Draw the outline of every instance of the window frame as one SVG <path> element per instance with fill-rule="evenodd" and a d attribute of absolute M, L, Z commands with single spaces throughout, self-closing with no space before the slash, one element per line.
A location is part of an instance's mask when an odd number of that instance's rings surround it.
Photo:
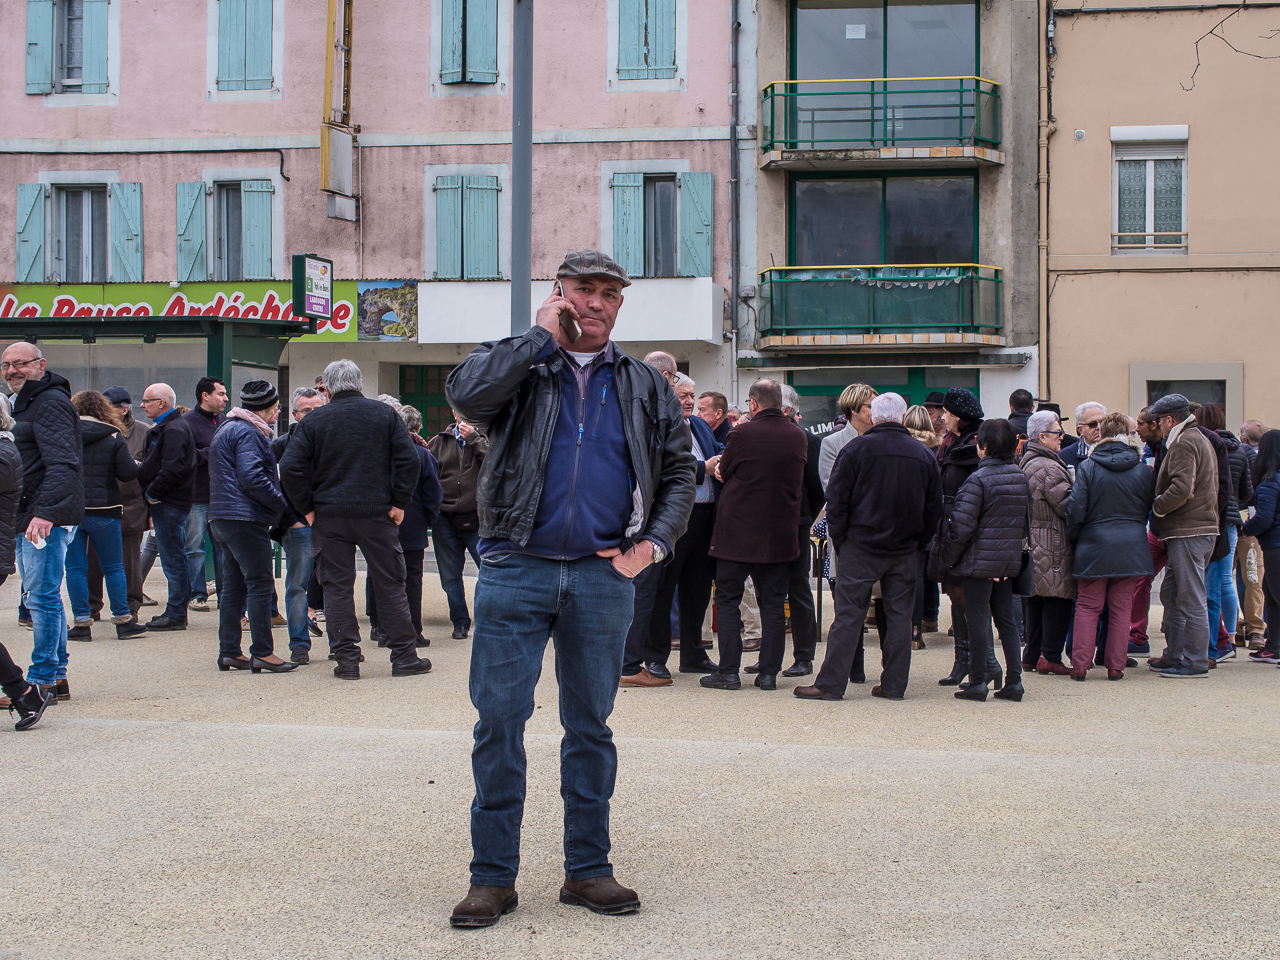
<path fill-rule="evenodd" d="M 269 89 L 249 90 L 220 90 L 218 86 L 219 46 L 219 0 L 206 0 L 206 102 L 242 102 L 282 100 L 285 81 L 283 68 L 284 60 L 285 27 L 284 0 L 272 0 L 272 84 Z M 112 2 L 111 7 L 120 7 L 120 2 Z M 273 267 L 273 272 L 278 272 L 278 268 Z"/>
<path fill-rule="evenodd" d="M 1189 254 L 1188 197 L 1188 142 L 1181 141 L 1131 142 L 1112 142 L 1111 227 L 1110 256 L 1154 255 L 1158 256 L 1185 255 Z M 1154 165 L 1157 160 L 1177 160 L 1181 162 L 1181 225 L 1182 241 L 1180 245 L 1155 243 L 1154 228 L 1155 209 L 1154 196 L 1155 183 Z M 1119 202 L 1120 162 L 1146 161 L 1146 232 L 1143 236 L 1149 243 L 1120 245 L 1119 240 Z"/>
<path fill-rule="evenodd" d="M 58 184 L 53 187 L 52 206 L 54 218 L 51 231 L 54 239 L 53 259 L 55 280 L 61 283 L 90 284 L 107 283 L 110 273 L 110 205 L 107 194 L 109 185 L 105 183 L 70 183 Z M 77 202 L 82 205 L 80 279 L 69 279 L 69 264 L 68 209 L 71 194 L 80 194 Z M 102 202 L 102 221 L 101 276 L 96 276 L 94 271 L 93 216 L 94 194 L 100 195 Z"/>
<path fill-rule="evenodd" d="M 493 82 L 473 82 L 442 83 L 441 78 L 443 67 L 443 5 L 438 1 L 431 4 L 430 39 L 430 73 L 427 93 L 431 97 L 455 97 L 506 96 L 509 92 L 512 8 L 512 0 L 497 0 L 497 79 Z"/>
<path fill-rule="evenodd" d="M 675 0 L 675 77 L 663 79 L 621 79 L 619 74 L 620 10 L 619 0 L 607 0 L 606 17 L 606 92 L 677 92 L 687 90 L 689 65 L 688 42 L 688 18 L 689 0 Z"/>
<path fill-rule="evenodd" d="M 220 180 L 213 183 L 213 232 L 214 236 L 212 273 L 214 282 L 243 282 L 243 218 L 240 204 L 242 180 L 229 181 Z M 228 223 L 228 199 L 233 190 L 237 198 L 237 219 L 240 226 L 235 244 L 238 249 L 239 260 L 237 272 L 239 276 L 231 277 L 229 250 L 232 235 Z"/>
<path fill-rule="evenodd" d="M 122 3 L 117 0 L 108 3 L 106 8 L 107 22 L 106 50 L 107 70 L 106 92 L 84 93 L 78 85 L 68 86 L 59 75 L 63 69 L 59 62 L 65 27 L 65 0 L 55 0 L 53 14 L 52 52 L 52 91 L 41 94 L 43 106 L 53 108 L 88 106 L 116 106 L 119 101 L 118 93 L 120 86 L 119 66 L 120 60 L 120 20 Z"/>
<path fill-rule="evenodd" d="M 499 276 L 491 280 L 441 280 L 437 282 L 472 283 L 508 282 L 511 278 L 511 256 L 510 243 L 502 241 L 511 237 L 511 183 L 510 164 L 428 164 L 424 166 L 423 195 L 424 228 L 423 235 L 423 280 L 436 281 L 438 222 L 435 185 L 437 177 L 462 177 L 475 176 L 496 177 L 498 181 L 497 213 L 498 259 Z"/>
<path fill-rule="evenodd" d="M 678 277 L 681 234 L 681 212 L 680 175 L 675 173 L 644 173 L 643 231 L 644 239 L 645 278 Z M 669 245 L 671 268 L 668 272 L 661 272 L 656 265 L 657 253 L 657 224 L 651 216 L 651 207 L 657 200 L 657 183 L 669 183 L 671 187 L 671 215 Z"/>
<path fill-rule="evenodd" d="M 120 182 L 119 170 L 87 170 L 83 171 L 39 171 L 35 182 L 46 188 L 43 203 L 44 262 L 43 275 L 47 282 L 63 282 L 60 278 L 64 275 L 58 255 L 62 242 L 61 236 L 63 224 L 60 195 L 64 188 L 85 188 L 102 187 L 107 189 Z M 106 230 L 108 248 L 105 252 L 107 282 L 111 282 L 110 235 L 110 200 L 108 196 Z"/>
<path fill-rule="evenodd" d="M 286 279 L 286 270 L 290 265 L 286 263 L 284 235 L 284 184 L 279 167 L 246 168 L 207 168 L 202 170 L 199 179 L 205 183 L 206 272 L 211 280 L 218 276 L 217 262 L 218 240 L 218 185 L 251 181 L 271 181 L 273 187 L 271 203 L 271 278 L 236 281 L 247 283 L 262 283 Z"/>

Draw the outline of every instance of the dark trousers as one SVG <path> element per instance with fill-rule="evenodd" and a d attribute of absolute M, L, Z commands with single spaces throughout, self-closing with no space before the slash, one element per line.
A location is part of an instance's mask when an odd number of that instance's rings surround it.
<path fill-rule="evenodd" d="M 726 673 L 737 673 L 741 665 L 743 627 L 740 608 L 747 578 L 751 577 L 755 586 L 762 627 L 762 639 L 759 661 L 761 675 L 775 675 L 780 671 L 785 647 L 785 605 L 790 563 L 744 563 L 717 558 L 716 569 L 716 612 L 720 670 Z M 682 636 L 682 654 L 687 641 Z"/>
<path fill-rule="evenodd" d="M 634 598 L 631 623 L 627 633 L 624 648 L 623 676 L 632 676 L 640 672 L 648 656 L 650 624 L 658 589 L 663 578 L 664 570 L 661 565 L 651 564 L 632 580 L 634 587 Z"/>
<path fill-rule="evenodd" d="M 795 660 L 812 662 L 815 656 L 818 636 L 816 617 L 816 608 L 810 581 L 812 562 L 809 531 L 811 525 L 801 525 L 799 529 L 799 539 L 800 555 L 789 565 L 788 598 L 793 646 Z"/>
<path fill-rule="evenodd" d="M 927 551 L 923 551 L 921 556 L 920 563 L 920 582 L 922 589 L 922 619 L 936 623 L 939 617 L 940 603 L 940 585 L 937 581 L 926 579 L 925 570 L 927 563 Z"/>
<path fill-rule="evenodd" d="M 406 571 L 405 580 L 405 589 L 411 621 L 417 636 L 422 636 L 422 603 L 425 549 L 403 551 Z M 366 582 L 366 609 L 372 626 L 379 627 L 376 592 L 371 577 Z"/>
<path fill-rule="evenodd" d="M 122 533 L 122 547 L 129 608 L 135 617 L 143 602 L 143 580 L 141 566 L 141 551 L 144 534 L 138 533 Z M 90 543 L 88 549 L 88 585 L 91 615 L 97 616 L 103 608 L 103 577 L 93 545 Z"/>
<path fill-rule="evenodd" d="M 379 625 L 386 635 L 393 664 L 406 665 L 417 661 L 416 640 L 405 591 L 406 566 L 396 524 L 387 516 L 368 518 L 328 517 L 318 514 L 312 529 L 318 579 L 324 590 L 326 625 L 331 651 L 341 666 L 358 666 L 360 636 L 354 601 L 355 550 L 358 546 L 366 561 L 367 577 L 372 581 L 379 611 Z"/>
<path fill-rule="evenodd" d="M 677 542 L 670 563 L 665 566 L 650 618 L 647 662 L 657 661 L 665 666 L 670 656 L 672 639 L 671 612 L 678 589 L 679 595 L 679 609 L 680 663 L 682 667 L 696 666 L 708 659 L 701 644 L 702 629 L 715 578 L 716 562 L 708 553 L 715 516 L 715 503 L 694 504 L 686 532 Z"/>
<path fill-rule="evenodd" d="M 17 698 L 26 693 L 29 685 L 24 679 L 22 670 L 15 664 L 4 645 L 0 642 L 0 690 L 12 700 Z"/>
<path fill-rule="evenodd" d="M 221 548 L 222 566 L 222 591 L 219 595 L 219 656 L 238 658 L 242 656 L 241 610 L 246 613 L 250 624 L 251 655 L 258 658 L 270 657 L 275 651 L 271 629 L 271 603 L 274 587 L 273 550 L 267 523 L 242 520 L 214 519 L 209 524 L 210 533 Z"/>
<path fill-rule="evenodd" d="M 1074 614 L 1074 601 L 1068 598 L 1032 596 L 1025 599 L 1027 632 L 1025 645 L 1022 655 L 1022 663 L 1035 664 L 1041 656 L 1051 663 L 1061 663 L 1068 632 L 1072 625 Z"/>
<path fill-rule="evenodd" d="M 463 578 L 466 555 L 470 554 L 478 568 L 480 561 L 478 553 L 479 530 L 461 533 L 454 528 L 452 515 L 442 513 L 432 528 L 432 542 L 440 581 L 448 602 L 450 620 L 454 627 L 471 627 L 471 618 L 467 604 Z"/>
<path fill-rule="evenodd" d="M 847 541 L 839 550 L 835 596 L 835 617 L 828 633 L 826 656 L 815 682 L 825 693 L 844 694 L 857 658 L 873 588 L 878 581 L 881 585 L 885 629 L 881 639 L 882 667 L 881 687 L 886 694 L 899 697 L 905 692 L 910 670 L 912 623 L 919 559 L 916 552 L 898 555 L 872 554 Z"/>
<path fill-rule="evenodd" d="M 991 679 L 988 658 L 993 646 L 992 627 L 993 617 L 999 634 L 1005 660 L 1005 684 L 1015 684 L 1021 679 L 1021 644 L 1013 604 L 1012 579 L 994 580 L 967 578 L 962 579 L 965 615 L 970 653 L 970 683 L 981 684 Z"/>
<path fill-rule="evenodd" d="M 1280 649 L 1280 551 L 1263 551 L 1264 570 L 1262 580 L 1264 603 L 1264 620 L 1267 626 L 1267 638 L 1264 645 L 1265 650 L 1274 652 Z"/>
<path fill-rule="evenodd" d="M 324 594 L 317 577 L 316 571 L 313 564 L 313 567 L 307 587 L 307 604 L 310 609 L 318 611 L 323 611 L 324 607 Z"/>

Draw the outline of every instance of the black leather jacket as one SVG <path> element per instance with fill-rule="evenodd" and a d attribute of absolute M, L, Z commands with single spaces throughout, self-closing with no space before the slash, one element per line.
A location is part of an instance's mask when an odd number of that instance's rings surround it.
<path fill-rule="evenodd" d="M 543 489 L 546 464 L 561 399 L 559 371 L 564 359 L 557 353 L 539 363 L 538 358 L 552 337 L 546 329 L 536 326 L 519 337 L 481 344 L 447 377 L 446 392 L 451 406 L 487 438 L 489 445 L 477 492 L 481 537 L 511 541 L 522 546 L 529 541 Z M 681 406 L 669 385 L 656 370 L 624 353 L 615 342 L 615 380 L 625 436 L 639 493 L 637 505 L 643 512 L 627 528 L 635 531 L 619 545 L 625 551 L 646 535 L 672 547 L 685 531 L 695 496 L 695 460 Z"/>

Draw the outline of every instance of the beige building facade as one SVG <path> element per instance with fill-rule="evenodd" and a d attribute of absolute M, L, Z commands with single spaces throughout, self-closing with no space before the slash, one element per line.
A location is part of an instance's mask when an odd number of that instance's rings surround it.
<path fill-rule="evenodd" d="M 1280 9 L 1127 9 L 1109 2 L 1105 8 L 1054 11 L 1050 58 L 1049 206 L 1047 276 L 1047 346 L 1040 390 L 1067 410 L 1089 399 L 1135 415 L 1142 406 L 1166 392 L 1181 392 L 1196 401 L 1225 403 L 1229 428 L 1237 429 L 1245 417 L 1280 424 L 1280 394 L 1274 389 L 1280 334 L 1275 315 L 1280 296 L 1280 196 L 1262 173 L 1276 150 L 1275 104 L 1280 85 L 1280 63 L 1247 54 L 1276 55 L 1265 38 L 1280 26 Z"/>

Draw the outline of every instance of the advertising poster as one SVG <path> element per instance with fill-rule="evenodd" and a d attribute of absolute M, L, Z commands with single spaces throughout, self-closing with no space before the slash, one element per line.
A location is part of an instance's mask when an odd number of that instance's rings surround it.
<path fill-rule="evenodd" d="M 358 281 L 358 340 L 403 341 L 416 342 L 418 337 L 418 281 Z"/>

